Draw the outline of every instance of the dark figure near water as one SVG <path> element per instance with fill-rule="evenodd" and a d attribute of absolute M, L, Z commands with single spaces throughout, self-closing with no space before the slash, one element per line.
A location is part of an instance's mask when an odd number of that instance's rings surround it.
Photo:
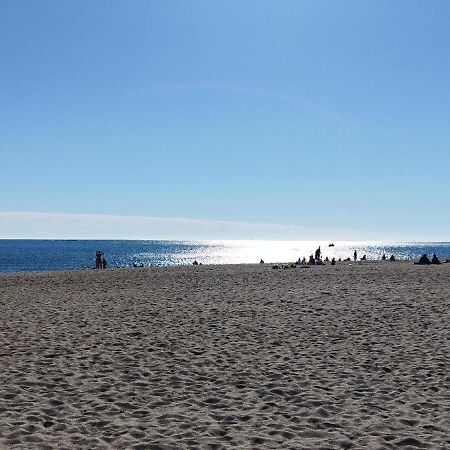
<path fill-rule="evenodd" d="M 420 258 L 418 262 L 417 262 L 413 264 L 422 265 L 430 265 L 431 263 L 430 259 L 428 258 L 427 254 L 423 254 Z"/>
<path fill-rule="evenodd" d="M 96 251 L 96 256 L 95 265 L 96 269 L 101 269 L 102 267 L 102 260 L 103 252 L 99 251 Z"/>
<path fill-rule="evenodd" d="M 353 257 L 354 255 L 354 261 L 358 260 L 357 259 L 357 252 L 355 249 L 354 253 Z"/>
<path fill-rule="evenodd" d="M 200 264 L 196 261 L 198 260 L 194 260 L 193 265 L 197 265 Z"/>
<path fill-rule="evenodd" d="M 361 256 L 361 261 L 366 261 L 367 259 L 366 253 L 365 256 L 364 254 L 362 258 Z"/>
<path fill-rule="evenodd" d="M 336 261 L 334 257 L 333 257 L 331 261 L 331 265 L 335 265 L 336 263 Z"/>
<path fill-rule="evenodd" d="M 439 259 L 436 254 L 433 254 L 431 261 L 432 264 L 442 264 L 440 260 Z"/>
<path fill-rule="evenodd" d="M 386 261 L 387 258 L 385 254 L 382 254 L 384 255 L 380 258 L 384 261 Z"/>
<path fill-rule="evenodd" d="M 260 264 L 264 264 L 264 260 L 262 259 L 260 259 Z"/>
<path fill-rule="evenodd" d="M 321 250 L 320 245 L 317 250 L 315 252 L 315 259 L 318 260 L 321 258 Z"/>
<path fill-rule="evenodd" d="M 394 255 L 391 255 L 389 259 L 389 261 L 396 261 L 396 259 Z"/>
<path fill-rule="evenodd" d="M 102 261 L 102 269 L 106 269 L 107 267 L 107 261 L 103 256 Z"/>
<path fill-rule="evenodd" d="M 316 262 L 313 255 L 310 255 L 308 263 L 310 265 L 315 265 L 316 263 Z"/>

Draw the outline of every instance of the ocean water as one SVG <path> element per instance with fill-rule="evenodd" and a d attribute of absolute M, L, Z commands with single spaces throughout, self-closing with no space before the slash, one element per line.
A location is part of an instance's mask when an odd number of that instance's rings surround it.
<path fill-rule="evenodd" d="M 99 250 L 103 251 L 110 267 L 131 267 L 134 263 L 146 266 L 167 266 L 191 264 L 195 260 L 204 264 L 258 263 L 261 258 L 266 262 L 292 262 L 303 256 L 308 258 L 320 244 L 323 256 L 342 258 L 353 257 L 353 253 L 356 249 L 359 257 L 365 254 L 369 260 L 379 260 L 384 253 L 388 256 L 394 254 L 397 259 L 408 260 L 418 259 L 423 253 L 431 254 L 435 253 L 442 259 L 450 258 L 450 242 L 424 242 L 404 243 L 382 242 L 356 242 L 344 241 L 334 242 L 334 246 L 330 247 L 329 242 L 311 241 L 166 241 L 149 240 L 141 241 L 109 240 L 0 240 L 0 272 L 67 270 L 91 268 L 95 266 L 95 252 Z"/>

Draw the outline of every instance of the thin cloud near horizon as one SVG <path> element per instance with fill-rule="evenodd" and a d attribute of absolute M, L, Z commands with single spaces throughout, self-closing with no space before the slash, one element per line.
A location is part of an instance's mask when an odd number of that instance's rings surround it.
<path fill-rule="evenodd" d="M 363 232 L 346 229 L 314 229 L 297 225 L 192 218 L 178 217 L 140 216 L 127 216 L 103 214 L 36 212 L 21 211 L 17 212 L 0 212 L 0 239 L 153 239 L 186 240 L 255 239 L 291 240 L 325 239 L 344 240 L 378 240 L 383 238 L 377 233 Z"/>

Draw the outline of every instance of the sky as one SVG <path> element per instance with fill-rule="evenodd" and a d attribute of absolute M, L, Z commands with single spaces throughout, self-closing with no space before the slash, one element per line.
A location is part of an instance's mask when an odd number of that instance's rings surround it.
<path fill-rule="evenodd" d="M 189 0 L 0 1 L 0 238 L 85 238 L 212 239 L 233 238 L 302 239 L 325 238 L 348 239 L 449 240 L 450 207 L 450 57 L 450 3 L 446 0 L 425 1 L 407 0 Z"/>

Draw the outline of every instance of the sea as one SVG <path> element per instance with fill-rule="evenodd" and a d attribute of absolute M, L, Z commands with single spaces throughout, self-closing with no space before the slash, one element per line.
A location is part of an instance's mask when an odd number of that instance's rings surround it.
<path fill-rule="evenodd" d="M 320 245 L 323 258 L 353 258 L 353 252 L 357 251 L 358 259 L 364 255 L 370 260 L 380 260 L 384 253 L 387 257 L 394 255 L 397 260 L 415 260 L 425 253 L 429 255 L 436 253 L 441 260 L 450 259 L 450 242 L 384 242 L 350 241 L 327 242 L 323 241 L 284 241 L 250 240 L 198 241 L 130 240 L 0 240 L 0 272 L 4 273 L 38 271 L 89 269 L 95 267 L 95 251 L 103 251 L 109 268 L 130 267 L 134 265 L 149 267 L 157 267 L 183 265 L 189 265 L 196 261 L 203 264 L 244 264 L 259 263 L 261 259 L 267 263 L 293 262 L 304 257 L 308 258 Z"/>

